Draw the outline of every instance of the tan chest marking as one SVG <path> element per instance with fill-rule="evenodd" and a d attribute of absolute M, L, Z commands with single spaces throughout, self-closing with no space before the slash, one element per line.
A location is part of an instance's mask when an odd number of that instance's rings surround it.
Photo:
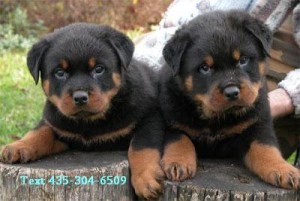
<path fill-rule="evenodd" d="M 132 123 L 125 127 L 114 131 L 97 135 L 91 136 L 92 137 L 87 137 L 74 133 L 57 128 L 53 126 L 48 122 L 46 122 L 59 136 L 68 138 L 73 139 L 79 141 L 87 145 L 98 142 L 114 141 L 119 138 L 124 137 L 130 133 L 133 129 L 135 127 L 135 123 Z"/>

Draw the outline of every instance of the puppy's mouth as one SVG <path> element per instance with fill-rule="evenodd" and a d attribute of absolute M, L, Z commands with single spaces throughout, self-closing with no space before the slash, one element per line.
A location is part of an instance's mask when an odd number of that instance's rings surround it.
<path fill-rule="evenodd" d="M 243 110 L 247 107 L 246 106 L 240 105 L 235 105 L 231 106 L 227 108 L 223 111 L 227 112 L 231 113 L 229 112 L 234 112 L 238 111 Z"/>
<path fill-rule="evenodd" d="M 254 107 L 252 106 L 246 105 L 242 104 L 244 105 L 233 105 L 229 107 L 228 107 L 225 109 L 223 111 L 224 114 L 233 114 L 239 116 L 240 116 L 246 113 Z"/>
<path fill-rule="evenodd" d="M 78 112 L 77 112 L 71 115 L 70 116 L 74 118 L 82 119 L 86 119 L 100 114 L 100 112 L 96 112 L 84 111 L 80 111 Z"/>

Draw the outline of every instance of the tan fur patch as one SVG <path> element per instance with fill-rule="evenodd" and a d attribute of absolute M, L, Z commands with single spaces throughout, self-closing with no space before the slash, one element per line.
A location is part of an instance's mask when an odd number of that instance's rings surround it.
<path fill-rule="evenodd" d="M 259 65 L 259 72 L 261 76 L 264 76 L 265 75 L 267 70 L 266 68 L 266 64 L 263 60 L 263 62 L 259 62 L 258 67 Z"/>
<path fill-rule="evenodd" d="M 86 118 L 86 120 L 91 121 L 93 121 L 97 119 L 105 119 L 105 112 L 109 109 L 111 100 L 118 92 L 119 90 L 120 83 L 118 79 L 118 75 L 116 73 L 115 77 L 116 81 L 115 80 L 117 86 L 113 88 L 110 90 L 104 92 L 97 90 L 91 91 L 89 97 L 89 102 L 88 104 L 84 106 L 78 107 L 74 104 L 72 96 L 68 93 L 63 93 L 62 97 L 58 97 L 57 95 L 53 95 L 47 98 L 63 113 L 63 114 L 72 118 L 72 114 L 73 115 L 80 111 L 85 111 L 89 112 L 98 113 L 97 114 L 90 117 Z"/>
<path fill-rule="evenodd" d="M 262 144 L 257 141 L 253 141 L 251 144 L 249 149 L 244 159 L 246 165 L 249 169 L 255 173 L 265 181 L 274 185 L 289 189 L 291 188 L 298 189 L 299 185 L 300 174 L 298 169 L 294 167 L 283 159 L 280 152 L 276 147 L 269 145 Z"/>
<path fill-rule="evenodd" d="M 131 145 L 128 152 L 128 158 L 130 166 L 131 174 L 131 181 L 137 195 L 144 198 L 148 199 L 152 199 L 157 197 L 161 192 L 161 186 L 160 181 L 164 178 L 164 174 L 160 166 L 160 162 L 161 158 L 160 153 L 157 149 L 150 149 L 150 148 L 138 150 L 134 150 Z"/>
<path fill-rule="evenodd" d="M 91 57 L 88 61 L 88 65 L 90 69 L 94 68 L 96 64 L 96 59 L 93 57 Z"/>
<path fill-rule="evenodd" d="M 121 79 L 120 74 L 116 73 L 112 73 L 112 78 L 114 83 L 117 88 L 119 88 L 121 85 Z"/>
<path fill-rule="evenodd" d="M 222 129 L 218 131 L 213 135 L 208 135 L 213 133 L 212 132 L 209 128 L 207 128 L 199 129 L 199 130 L 191 128 L 190 127 L 186 125 L 178 124 L 173 125 L 173 129 L 174 128 L 178 129 L 184 132 L 188 135 L 192 137 L 195 137 L 200 138 L 207 141 L 208 142 L 212 142 L 222 140 L 226 138 L 231 137 L 235 135 L 240 134 L 250 126 L 257 122 L 257 119 L 250 119 L 250 120 L 243 122 L 242 122 L 237 125 L 227 128 Z"/>
<path fill-rule="evenodd" d="M 60 62 L 62 68 L 66 70 L 68 67 L 69 69 L 69 62 L 66 60 L 65 59 L 61 60 L 61 64 Z"/>
<path fill-rule="evenodd" d="M 194 97 L 194 99 L 199 106 L 198 109 L 200 113 L 204 113 L 203 114 L 202 118 L 209 118 L 215 115 L 216 115 L 217 111 L 221 109 L 219 107 L 215 108 L 213 107 L 211 102 L 210 99 L 211 99 L 209 95 L 205 94 L 196 94 Z M 215 102 L 218 104 L 220 104 L 223 99 L 223 95 L 219 95 L 221 96 L 214 96 L 214 99 L 212 100 L 217 100 L 213 102 Z M 218 98 L 219 97 L 221 98 Z"/>
<path fill-rule="evenodd" d="M 135 126 L 135 122 L 130 124 L 126 127 L 107 133 L 96 135 L 92 137 L 87 137 L 74 133 L 69 132 L 55 127 L 52 125 L 47 121 L 46 120 L 47 125 L 48 125 L 59 135 L 63 137 L 74 139 L 80 141 L 84 144 L 88 145 L 93 143 L 109 141 L 113 141 L 119 138 L 123 137 L 127 135 L 132 131 Z"/>
<path fill-rule="evenodd" d="M 243 101 L 244 102 L 249 105 L 252 105 L 255 101 L 257 98 L 259 90 L 262 87 L 261 82 L 254 83 L 250 83 L 250 81 L 246 80 L 242 80 L 240 88 L 240 96 Z"/>
<path fill-rule="evenodd" d="M 238 100 L 234 101 L 229 101 L 219 89 L 216 85 L 211 87 L 211 91 L 206 94 L 196 94 L 194 97 L 194 101 L 199 105 L 199 109 L 204 115 L 204 117 L 206 117 L 210 118 L 214 116 L 218 116 L 223 115 L 223 111 L 235 105 L 240 106 L 245 106 L 249 107 L 250 106 L 254 103 L 257 98 L 259 90 L 262 87 L 261 82 L 253 83 L 247 80 L 242 80 L 240 86 L 240 97 Z M 241 114 L 246 111 L 244 110 L 240 110 L 236 112 Z"/>
<path fill-rule="evenodd" d="M 134 150 L 131 145 L 128 152 L 128 157 L 130 161 L 130 167 L 134 169 L 130 170 L 134 173 L 138 174 L 138 175 L 143 173 L 144 170 L 147 169 L 147 166 L 151 166 L 152 165 L 157 166 L 155 165 L 159 164 L 161 157 L 159 152 L 157 149 L 153 149 L 147 148 L 148 149 Z"/>
<path fill-rule="evenodd" d="M 162 166 L 166 175 L 170 180 L 175 181 L 181 181 L 185 179 L 191 178 L 195 175 L 196 171 L 197 165 L 196 153 L 194 145 L 188 137 L 184 135 L 182 135 L 181 139 L 166 145 L 164 149 L 164 153 L 162 161 Z"/>
<path fill-rule="evenodd" d="M 49 97 L 50 89 L 50 85 L 49 80 L 44 80 L 42 84 L 43 89 L 47 97 L 48 95 Z"/>
<path fill-rule="evenodd" d="M 22 139 L 5 146 L 3 149 L 2 154 L 5 161 L 9 163 L 34 161 L 44 156 L 49 156 L 47 155 L 58 153 L 68 149 L 68 146 L 64 143 L 60 141 L 56 140 L 56 139 L 52 130 L 49 126 L 45 125 L 41 127 L 34 130 L 29 131 Z"/>
<path fill-rule="evenodd" d="M 208 55 L 210 56 L 206 56 L 204 59 L 204 60 L 208 66 L 212 67 L 214 65 L 214 61 L 212 56 Z"/>
<path fill-rule="evenodd" d="M 240 51 L 236 49 L 235 48 L 232 54 L 233 59 L 237 61 L 240 59 Z"/>
<path fill-rule="evenodd" d="M 185 79 L 184 86 L 185 84 L 185 89 L 188 91 L 192 91 L 193 87 L 193 80 L 192 75 L 190 75 Z"/>
<path fill-rule="evenodd" d="M 252 125 L 257 122 L 257 119 L 251 119 L 249 120 L 248 120 L 244 122 L 242 122 L 234 126 L 227 128 L 225 128 L 219 131 L 218 133 L 219 133 L 223 136 L 227 136 L 229 137 L 235 134 L 240 134 L 245 130 Z"/>

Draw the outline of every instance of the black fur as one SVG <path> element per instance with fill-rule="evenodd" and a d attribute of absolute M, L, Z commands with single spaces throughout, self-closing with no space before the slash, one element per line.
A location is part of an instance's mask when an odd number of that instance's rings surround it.
<path fill-rule="evenodd" d="M 27 133 L 23 138 L 4 147 L 0 159 L 7 163 L 12 163 L 33 161 L 43 157 L 70 149 L 106 151 L 117 150 L 128 150 L 128 158 L 131 170 L 131 181 L 137 195 L 147 199 L 157 197 L 161 191 L 160 181 L 165 176 L 160 164 L 163 143 L 164 125 L 158 101 L 158 74 L 144 64 L 132 59 L 134 48 L 132 41 L 124 34 L 107 26 L 83 23 L 76 23 L 57 30 L 47 35 L 32 47 L 28 54 L 27 61 L 29 71 L 37 84 L 40 78 L 47 99 L 44 108 L 43 116 L 38 126 Z"/>
<path fill-rule="evenodd" d="M 271 45 L 272 34 L 267 27 L 244 12 L 238 11 L 222 12 L 224 11 L 217 11 L 199 16 L 177 31 L 175 35 L 170 39 L 163 50 L 163 54 L 167 64 L 161 69 L 160 96 L 160 103 L 163 111 L 164 117 L 168 125 L 166 144 L 178 140 L 178 133 L 185 134 L 189 136 L 195 146 L 198 156 L 203 157 L 235 157 L 242 158 L 247 152 L 251 143 L 256 140 L 264 144 L 268 144 L 278 147 L 272 124 L 267 97 L 267 89 L 264 75 L 260 75 L 258 66 L 259 62 L 264 61 Z M 247 112 L 236 115 L 234 111 L 236 108 L 230 109 L 224 108 L 216 114 L 211 116 L 204 115 L 203 107 L 196 102 L 194 98 L 196 94 L 208 95 L 213 85 L 217 85 L 220 91 L 223 85 L 230 84 L 239 85 L 241 79 L 247 80 L 252 84 L 261 82 L 262 86 L 259 90 L 259 94 L 252 105 L 242 106 Z M 258 120 L 240 133 L 232 133 L 234 135 L 222 136 L 221 130 L 229 129 L 234 126 L 252 119 Z M 234 49 L 239 49 L 241 56 L 251 57 L 249 63 L 243 68 L 239 67 L 238 62 L 233 60 L 232 53 Z M 212 56 L 214 63 L 207 74 L 202 73 L 200 68 L 204 62 L 204 58 L 209 55 Z M 182 130 L 174 128 L 178 124 L 184 125 L 198 132 L 197 136 L 188 134 Z M 184 83 L 187 76 L 192 76 L 193 80 L 193 88 L 190 92 L 184 88 Z"/>
<path fill-rule="evenodd" d="M 63 136 L 56 132 L 56 136 L 61 140 L 68 143 L 71 148 L 87 150 L 105 150 L 106 148 L 112 150 L 123 149 L 128 149 L 129 143 L 132 137 L 137 131 L 139 136 L 135 136 L 140 140 L 134 140 L 133 145 L 140 149 L 145 148 L 154 148 L 161 149 L 162 135 L 162 128 L 157 99 L 157 78 L 153 71 L 143 64 L 133 60 L 132 59 L 134 48 L 133 44 L 130 39 L 123 34 L 107 26 L 103 26 L 81 23 L 76 23 L 59 29 L 54 32 L 49 34 L 36 44 L 32 48 L 29 53 L 27 62 L 31 73 L 37 84 L 40 74 L 43 81 L 49 80 L 50 84 L 50 90 L 48 96 L 56 96 L 61 97 L 66 91 L 87 90 L 97 85 L 104 92 L 111 90 L 113 85 L 110 75 L 113 71 L 121 75 L 121 86 L 118 92 L 111 100 L 109 109 L 105 113 L 105 118 L 91 121 L 82 117 L 71 117 L 62 113 L 53 102 L 47 99 L 44 110 L 42 124 L 48 123 L 57 128 L 71 133 L 91 141 L 88 145 L 79 140 Z M 112 141 L 103 142 L 93 141 L 93 137 L 112 132 L 116 130 L 124 128 L 135 121 L 135 127 L 129 135 L 123 138 L 112 139 Z M 87 69 L 87 62 L 90 57 L 95 57 L 98 63 L 106 67 L 108 73 L 97 80 L 91 74 L 90 70 Z M 64 80 L 58 80 L 54 74 L 56 68 L 60 66 L 60 61 L 64 59 L 68 60 L 70 66 L 67 70 L 69 76 Z M 148 117 L 152 122 L 157 129 L 148 129 Z"/>

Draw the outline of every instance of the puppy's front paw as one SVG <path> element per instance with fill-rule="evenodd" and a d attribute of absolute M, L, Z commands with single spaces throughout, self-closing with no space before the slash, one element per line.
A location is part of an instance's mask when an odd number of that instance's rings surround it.
<path fill-rule="evenodd" d="M 287 189 L 299 189 L 300 185 L 299 183 L 300 177 L 300 171 L 296 168 L 290 164 L 284 161 L 284 162 L 281 163 L 275 166 L 271 167 L 270 168 L 264 177 L 264 175 L 261 176 L 267 181 L 265 182 L 267 182 L 280 187 Z"/>
<path fill-rule="evenodd" d="M 163 157 L 161 161 L 161 165 L 168 179 L 172 181 L 181 181 L 187 179 L 189 179 L 195 176 L 197 165 L 196 154 L 194 146 L 190 139 L 186 136 L 185 135 L 181 135 L 179 139 L 176 141 L 171 142 L 166 145 L 164 151 Z"/>
<path fill-rule="evenodd" d="M 36 160 L 37 157 L 35 156 L 34 151 L 31 147 L 21 141 L 16 141 L 18 142 L 15 142 L 5 146 L 4 147 L 2 150 L 1 155 L 2 161 L 5 163 L 16 163 L 18 162 L 25 163 L 32 160 Z"/>
<path fill-rule="evenodd" d="M 161 194 L 162 190 L 161 182 L 164 178 L 164 174 L 161 168 L 158 165 L 154 167 L 149 167 L 146 169 L 138 173 L 133 173 L 131 178 L 132 184 L 135 190 L 135 193 L 140 197 L 147 199 L 147 200 L 156 198 Z"/>
<path fill-rule="evenodd" d="M 250 146 L 249 150 L 245 157 L 245 164 L 251 171 L 255 173 L 266 182 L 283 188 L 290 189 L 298 189 L 300 186 L 299 182 L 300 178 L 300 174 L 299 170 L 287 162 L 283 159 L 280 152 L 277 147 L 272 146 L 263 144 L 256 141 L 254 141 Z"/>
<path fill-rule="evenodd" d="M 172 181 L 183 181 L 183 180 L 192 178 L 195 176 L 197 165 L 196 159 L 193 157 L 186 157 L 170 156 L 168 157 L 163 157 L 162 162 L 161 160 L 161 165 L 168 179 Z"/>

